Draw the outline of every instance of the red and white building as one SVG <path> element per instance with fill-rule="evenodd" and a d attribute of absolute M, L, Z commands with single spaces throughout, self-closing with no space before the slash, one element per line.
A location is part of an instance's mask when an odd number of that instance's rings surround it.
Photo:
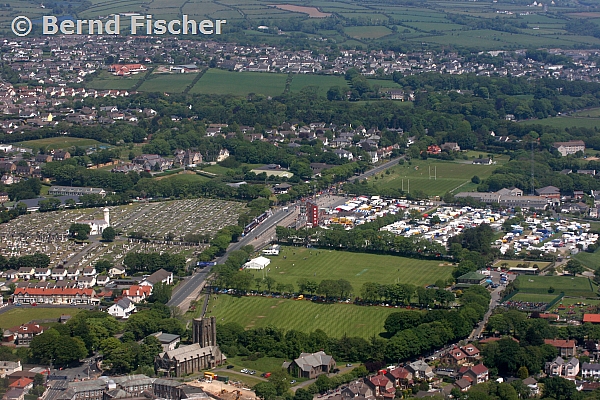
<path fill-rule="evenodd" d="M 113 75 L 120 76 L 127 76 L 129 75 L 147 71 L 147 68 L 142 64 L 114 64 L 109 67 L 109 72 L 113 72 Z"/>
<path fill-rule="evenodd" d="M 13 297 L 13 303 L 31 304 L 35 303 L 40 304 L 77 304 L 96 305 L 100 303 L 100 299 L 96 297 L 95 291 L 90 288 L 86 289 L 72 288 L 16 288 Z"/>

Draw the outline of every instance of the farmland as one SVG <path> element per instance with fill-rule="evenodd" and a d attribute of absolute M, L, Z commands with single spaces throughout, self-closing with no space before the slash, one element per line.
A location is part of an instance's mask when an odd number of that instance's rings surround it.
<path fill-rule="evenodd" d="M 299 247 L 283 247 L 279 256 L 270 257 L 272 261 L 268 268 L 270 271 L 253 271 L 256 277 L 262 277 L 264 272 L 278 283 L 293 284 L 296 288 L 298 279 L 305 278 L 319 282 L 324 279 L 346 279 L 352 284 L 355 296 L 359 295 L 362 284 L 366 282 L 374 282 L 382 284 L 396 283 L 406 283 L 421 286 L 432 284 L 439 279 L 449 279 L 453 267 L 447 266 L 439 266 L 439 261 L 419 260 L 387 255 L 379 255 L 330 250 L 310 249 Z"/>
<path fill-rule="evenodd" d="M 369 183 L 378 188 L 388 188 L 408 190 L 409 181 L 410 179 L 410 191 L 419 190 L 428 195 L 442 195 L 449 191 L 456 193 L 463 191 L 475 190 L 476 185 L 471 184 L 471 178 L 476 175 L 481 179 L 488 178 L 496 167 L 495 165 L 474 165 L 469 161 L 449 162 L 429 159 L 427 160 L 414 160 L 409 164 L 399 165 L 390 169 L 390 174 L 383 174 L 369 179 Z M 499 159 L 496 163 L 501 163 L 503 159 Z M 436 173 L 437 179 L 433 178 Z"/>
<path fill-rule="evenodd" d="M 208 316 L 214 315 L 220 323 L 237 322 L 247 329 L 271 326 L 288 330 L 297 330 L 305 332 L 311 332 L 317 329 L 321 329 L 331 337 L 340 337 L 346 334 L 350 336 L 359 336 L 367 339 L 384 331 L 383 326 L 385 320 L 389 314 L 399 310 L 395 308 L 379 307 L 369 307 L 338 303 L 332 304 L 316 303 L 306 300 L 299 300 L 263 297 L 258 296 L 240 297 L 223 294 L 216 296 L 216 301 L 212 296 L 208 306 Z"/>
<path fill-rule="evenodd" d="M 319 90 L 319 95 L 325 96 L 330 87 L 335 86 L 339 86 L 345 89 L 348 89 L 348 85 L 346 80 L 343 77 L 339 76 L 311 75 L 303 74 L 301 75 L 294 75 L 292 78 L 292 82 L 290 87 L 290 91 L 297 92 L 303 88 L 309 86 L 316 86 Z"/>
<path fill-rule="evenodd" d="M 124 1 L 94 0 L 90 2 L 77 2 L 63 13 L 78 18 L 96 18 L 114 13 L 134 12 L 153 15 L 168 20 L 187 14 L 193 18 L 227 19 L 225 37 L 230 31 L 249 38 L 260 38 L 271 44 L 280 43 L 282 38 L 271 28 L 285 26 L 283 40 L 308 29 L 313 30 L 312 37 L 332 41 L 343 48 L 383 43 L 390 41 L 403 42 L 417 46 L 454 45 L 483 50 L 537 47 L 566 47 L 598 46 L 600 42 L 598 38 L 573 34 L 565 30 L 567 21 L 585 17 L 595 22 L 597 13 L 591 13 L 576 3 L 561 7 L 551 6 L 547 15 L 524 4 L 472 3 L 429 0 L 413 4 L 376 1 L 367 3 L 356 0 L 346 0 L 342 2 L 326 2 L 322 0 L 308 0 L 304 2 L 260 0 L 245 3 L 238 0 L 177 0 L 173 1 L 159 0 L 148 2 L 137 0 Z M 33 19 L 39 18 L 46 10 L 32 0 L 15 0 L 8 6 L 0 7 L 0 21 L 6 25 L 17 15 L 25 15 Z M 493 29 L 495 24 L 475 24 L 474 21 L 503 20 L 512 30 Z M 337 30 L 332 28 L 334 24 L 317 24 L 332 18 L 342 21 L 343 29 Z M 95 83 L 101 85 L 123 84 L 127 81 L 107 81 Z M 128 18 L 123 18 L 122 26 L 125 30 L 129 23 Z M 290 29 L 286 22 L 294 20 L 294 28 Z M 267 30 L 256 30 L 259 25 L 268 26 Z M 239 32 L 238 27 L 242 24 L 249 27 Z"/>
<path fill-rule="evenodd" d="M 519 294 L 551 294 L 557 295 L 564 291 L 566 296 L 596 297 L 597 285 L 593 283 L 590 279 L 582 277 L 562 276 L 530 276 L 520 275 L 516 281 L 520 291 Z M 549 293 L 551 287 L 553 292 Z"/>
<path fill-rule="evenodd" d="M 287 75 L 282 74 L 246 72 L 242 73 L 225 71 L 210 68 L 194 86 L 189 93 L 220 94 L 247 95 L 249 93 L 255 93 L 274 96 L 283 94 Z"/>

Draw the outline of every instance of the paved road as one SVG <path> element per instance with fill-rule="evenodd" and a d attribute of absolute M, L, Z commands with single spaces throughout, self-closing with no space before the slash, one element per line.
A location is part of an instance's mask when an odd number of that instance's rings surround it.
<path fill-rule="evenodd" d="M 169 306 L 175 306 L 179 307 L 183 304 L 187 303 L 188 298 L 192 297 L 196 298 L 198 294 L 195 293 L 210 272 L 210 268 L 207 267 L 189 277 L 186 277 L 184 281 L 180 283 L 177 289 L 173 294 L 170 300 L 167 304 Z M 187 311 L 187 309 L 184 309 L 183 312 Z"/>
<path fill-rule="evenodd" d="M 480 337 L 484 329 L 487 322 L 492 314 L 494 308 L 498 306 L 501 299 L 501 292 L 507 287 L 503 285 L 499 285 L 491 294 L 491 298 L 488 310 L 484 316 L 483 320 L 477 325 L 468 338 L 468 340 L 475 340 Z M 500 279 L 500 273 L 492 271 L 491 274 L 491 278 L 494 283 L 499 283 Z M 507 276 L 509 281 L 516 279 L 516 275 L 508 274 Z"/>
<path fill-rule="evenodd" d="M 389 161 L 374 168 L 358 176 L 353 177 L 347 180 L 351 182 L 358 179 L 361 180 L 367 178 L 383 171 L 393 166 L 398 164 L 401 159 L 404 157 L 400 157 Z"/>

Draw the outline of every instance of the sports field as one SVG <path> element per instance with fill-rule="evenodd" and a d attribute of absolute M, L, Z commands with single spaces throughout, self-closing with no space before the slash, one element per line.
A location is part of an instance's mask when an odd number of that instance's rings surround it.
<path fill-rule="evenodd" d="M 73 316 L 82 310 L 74 307 L 70 308 L 46 308 L 38 306 L 39 307 L 27 307 L 16 307 L 4 313 L 0 314 L 0 327 L 8 329 L 34 320 L 38 321 L 45 320 L 56 320 L 52 322 L 58 322 L 59 317 L 64 314 Z"/>
<path fill-rule="evenodd" d="M 265 274 L 273 278 L 278 283 L 293 284 L 297 290 L 297 282 L 301 277 L 318 282 L 325 279 L 346 279 L 352 284 L 354 291 L 354 296 L 358 296 L 363 283 L 372 282 L 383 284 L 398 283 L 404 283 L 425 286 L 432 284 L 439 279 L 447 279 L 451 276 L 452 266 L 440 266 L 440 261 L 430 260 L 423 260 L 394 256 L 319 249 L 309 249 L 302 247 L 283 247 L 279 256 L 270 256 L 271 263 L 264 271 L 252 271 L 256 277 L 261 277 Z"/>
<path fill-rule="evenodd" d="M 189 93 L 220 94 L 245 95 L 252 93 L 274 96 L 283 94 L 287 77 L 286 74 L 249 72 L 233 72 L 216 69 L 209 69 L 195 85 Z"/>
<path fill-rule="evenodd" d="M 377 175 L 377 179 L 374 177 L 369 178 L 369 183 L 379 188 L 391 188 L 408 190 L 410 180 L 410 191 L 420 190 L 429 195 L 442 195 L 450 191 L 456 193 L 463 191 L 474 190 L 471 186 L 471 178 L 476 175 L 482 180 L 490 176 L 497 165 L 473 165 L 471 161 L 463 160 L 456 162 L 449 162 L 432 159 L 426 160 L 413 160 L 410 165 L 407 163 L 390 168 L 390 175 L 384 173 Z M 496 161 L 500 164 L 503 160 Z"/>
<path fill-rule="evenodd" d="M 155 92 L 181 93 L 189 85 L 190 85 L 197 75 L 189 73 L 191 74 L 154 74 L 140 86 L 139 91 Z"/>
<path fill-rule="evenodd" d="M 376 306 L 370 307 L 336 303 L 337 304 L 314 303 L 307 300 L 297 300 L 254 296 L 238 297 L 220 294 L 215 301 L 215 296 L 211 296 L 208 306 L 207 316 L 215 316 L 220 323 L 237 322 L 247 329 L 252 328 L 272 326 L 289 330 L 293 329 L 305 332 L 311 332 L 320 328 L 332 337 L 340 337 L 346 334 L 350 336 L 359 336 L 367 339 L 384 331 L 383 325 L 385 320 L 390 313 L 398 311 L 400 309 Z"/>
<path fill-rule="evenodd" d="M 21 142 L 17 144 L 24 147 L 31 147 L 49 149 L 65 149 L 78 146 L 83 147 L 88 147 L 98 145 L 108 146 L 107 145 L 93 139 L 79 138 L 64 136 L 58 137 L 39 139 Z"/>
<path fill-rule="evenodd" d="M 562 292 L 569 296 L 596 297 L 597 287 L 590 279 L 582 277 L 562 276 L 534 276 L 520 275 L 517 280 L 519 286 L 520 294 L 553 294 L 558 295 Z M 551 286 L 555 291 L 552 293 L 548 293 Z"/>

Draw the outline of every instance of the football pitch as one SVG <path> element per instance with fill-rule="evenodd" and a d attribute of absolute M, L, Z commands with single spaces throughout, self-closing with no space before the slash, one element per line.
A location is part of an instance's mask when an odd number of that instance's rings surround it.
<path fill-rule="evenodd" d="M 309 333 L 319 328 L 332 337 L 353 336 L 359 336 L 367 339 L 384 331 L 383 327 L 385 320 L 390 313 L 403 310 L 392 307 L 372 306 L 360 306 L 352 304 L 332 303 L 315 303 L 308 300 L 300 300 L 253 296 L 238 297 L 230 295 L 219 294 L 211 296 L 208 306 L 207 317 L 214 315 L 219 323 L 237 322 L 246 329 L 272 326 L 288 330 L 296 330 Z"/>
<path fill-rule="evenodd" d="M 296 291 L 298 287 L 297 283 L 299 279 L 308 279 L 318 283 L 325 279 L 344 279 L 350 282 L 353 287 L 353 296 L 359 296 L 362 285 L 366 282 L 373 282 L 383 284 L 399 283 L 426 286 L 433 283 L 437 280 L 451 278 L 452 266 L 445 265 L 441 266 L 441 262 L 437 260 L 421 260 L 396 256 L 317 249 L 310 249 L 302 247 L 282 247 L 281 255 L 270 257 L 272 263 L 263 271 L 251 271 L 257 278 L 265 276 L 271 277 L 278 283 L 293 284 Z"/>

